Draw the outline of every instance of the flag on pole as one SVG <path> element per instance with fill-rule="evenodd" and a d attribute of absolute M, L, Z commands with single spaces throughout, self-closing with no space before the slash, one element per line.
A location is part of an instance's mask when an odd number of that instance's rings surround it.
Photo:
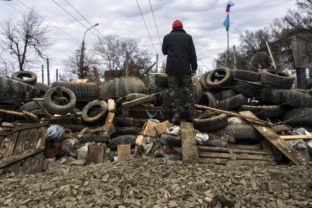
<path fill-rule="evenodd" d="M 234 6 L 234 3 L 231 1 L 230 0 L 227 4 L 226 8 L 226 12 L 229 13 L 232 6 Z"/>
<path fill-rule="evenodd" d="M 226 17 L 223 23 L 223 24 L 228 32 L 230 25 L 230 16 L 228 12 L 226 16 Z"/>
<path fill-rule="evenodd" d="M 227 14 L 225 19 L 223 23 L 223 24 L 228 32 L 230 25 L 230 8 L 235 5 L 234 4 L 232 1 L 228 1 L 227 5 L 226 6 L 226 12 Z"/>

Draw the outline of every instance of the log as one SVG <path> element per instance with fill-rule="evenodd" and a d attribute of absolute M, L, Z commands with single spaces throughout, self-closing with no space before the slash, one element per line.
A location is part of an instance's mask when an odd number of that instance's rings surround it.
<path fill-rule="evenodd" d="M 0 109 L 0 113 L 1 113 L 17 116 L 24 117 L 29 120 L 35 121 L 37 122 L 41 120 L 34 114 L 30 112 L 25 111 L 21 112 L 13 111 L 12 110 Z"/>
<path fill-rule="evenodd" d="M 195 104 L 195 107 L 199 109 L 205 110 L 209 110 L 217 113 L 224 114 L 228 115 L 229 116 L 237 117 L 250 120 L 249 121 L 249 122 L 258 124 L 267 126 L 271 126 L 274 125 L 266 121 L 262 120 L 261 119 L 248 116 L 223 110 L 218 109 L 206 106 Z"/>
<path fill-rule="evenodd" d="M 125 102 L 122 104 L 122 108 L 125 109 L 133 107 L 138 105 L 141 104 L 148 102 L 151 102 L 155 100 L 156 98 L 160 93 L 155 93 L 141 98 L 135 99 L 131 101 Z"/>

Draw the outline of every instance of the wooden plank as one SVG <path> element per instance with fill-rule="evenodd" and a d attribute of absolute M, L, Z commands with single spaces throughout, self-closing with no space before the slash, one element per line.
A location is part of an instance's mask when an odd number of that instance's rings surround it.
<path fill-rule="evenodd" d="M 112 124 L 115 116 L 115 113 L 113 112 L 108 112 L 107 119 L 106 117 L 105 125 L 108 124 Z"/>
<path fill-rule="evenodd" d="M 167 119 L 166 121 L 160 123 L 155 126 L 155 129 L 157 133 L 159 136 L 164 133 L 165 133 L 167 129 L 170 125 L 170 123 Z"/>
<path fill-rule="evenodd" d="M 254 123 L 263 125 L 272 126 L 272 124 L 266 121 L 262 120 L 261 119 L 249 116 L 231 112 L 218 109 L 206 106 L 195 104 L 195 107 L 199 109 L 205 110 L 209 110 L 217 113 L 224 114 L 231 116 L 237 117 L 245 119 L 248 119 L 248 121 Z"/>
<path fill-rule="evenodd" d="M 305 139 L 310 140 L 312 139 L 312 135 L 281 135 L 280 138 L 284 140 L 296 140 Z"/>
<path fill-rule="evenodd" d="M 146 136 L 155 137 L 156 135 L 156 131 L 155 129 L 156 125 L 160 124 L 156 121 L 149 119 L 146 124 L 145 124 L 143 128 L 143 132 L 142 135 Z"/>
<path fill-rule="evenodd" d="M 105 144 L 98 145 L 96 144 L 90 144 L 88 147 L 87 157 L 86 159 L 86 163 L 88 164 L 95 163 L 93 164 L 102 163 L 104 162 L 104 158 Z"/>
<path fill-rule="evenodd" d="M 215 147 L 201 146 L 197 146 L 198 150 L 198 151 L 207 152 L 231 153 L 235 153 L 237 154 L 244 153 L 258 155 L 271 155 L 271 154 L 265 151 L 257 150 L 251 150 L 237 149 L 231 148 Z"/>
<path fill-rule="evenodd" d="M 108 111 L 111 112 L 115 112 L 116 108 L 116 104 L 114 100 L 112 99 L 108 99 Z"/>
<path fill-rule="evenodd" d="M 198 161 L 198 153 L 196 143 L 195 135 L 195 131 L 192 123 L 186 122 L 182 122 L 181 125 L 181 131 L 182 149 L 182 160 L 188 162 Z"/>
<path fill-rule="evenodd" d="M 122 104 L 122 108 L 125 109 L 133 107 L 138 105 L 141 104 L 148 102 L 151 102 L 155 100 L 156 98 L 160 93 L 155 93 L 144 97 L 132 100 L 132 101 L 125 102 Z"/>
<path fill-rule="evenodd" d="M 29 157 L 24 160 L 23 161 L 20 169 L 22 173 L 27 174 L 33 174 L 38 173 L 42 171 L 42 165 L 43 161 L 45 158 L 44 154 L 41 151 L 41 153 L 33 155 L 34 156 Z"/>
<path fill-rule="evenodd" d="M 12 136 L 10 140 L 10 145 L 5 155 L 4 156 L 4 157 L 8 157 L 12 155 L 16 145 L 17 140 L 19 136 L 19 132 L 15 132 Z"/>
<path fill-rule="evenodd" d="M 41 149 L 36 149 L 28 150 L 22 153 L 22 154 L 11 156 L 7 158 L 2 159 L 0 162 L 0 168 L 4 168 L 6 166 L 19 161 L 34 155 L 36 154 L 44 151 L 44 148 L 39 148 Z"/>
<path fill-rule="evenodd" d="M 124 144 L 122 145 L 118 145 L 117 148 L 117 155 L 118 159 L 122 159 L 127 158 L 131 156 L 131 144 Z"/>
<path fill-rule="evenodd" d="M 248 150 L 261 150 L 262 148 L 262 146 L 260 144 L 248 145 L 232 144 L 229 144 L 229 148 L 243 149 Z"/>
<path fill-rule="evenodd" d="M 23 125 L 21 126 L 19 126 L 13 129 L 12 131 L 8 132 L 0 132 L 0 136 L 7 136 L 16 132 L 17 132 L 30 129 L 41 127 L 44 127 L 48 125 L 48 123 L 23 123 Z"/>
<path fill-rule="evenodd" d="M 199 151 L 199 153 L 198 153 L 200 158 L 219 158 L 224 159 L 241 160 L 255 160 L 272 161 L 273 159 L 273 157 L 269 155 L 258 155 L 244 154 L 226 153 L 207 152 L 205 152 Z"/>
<path fill-rule="evenodd" d="M 298 152 L 293 148 L 288 145 L 285 141 L 280 138 L 278 134 L 277 134 L 271 129 L 265 126 L 257 125 L 258 124 L 253 124 L 253 125 L 258 132 L 266 139 L 271 143 L 279 150 L 289 159 L 295 164 L 298 165 L 307 165 L 307 160 Z M 240 114 L 248 117 L 252 117 L 257 120 L 257 118 L 252 112 L 248 111 L 243 111 L 245 112 L 240 112 Z"/>

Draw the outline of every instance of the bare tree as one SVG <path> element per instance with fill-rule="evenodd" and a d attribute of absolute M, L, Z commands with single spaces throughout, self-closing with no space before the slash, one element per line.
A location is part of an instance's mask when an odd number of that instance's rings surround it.
<path fill-rule="evenodd" d="M 272 40 L 272 36 L 267 28 L 263 28 L 265 29 L 260 29 L 254 32 L 246 31 L 242 34 L 240 36 L 241 41 L 241 45 L 240 48 L 242 53 L 245 54 L 250 57 L 256 53 L 264 49 L 265 47 L 265 43 L 266 41 L 270 41 Z"/>
<path fill-rule="evenodd" d="M 124 66 L 126 55 L 126 51 L 128 51 L 130 57 L 132 69 L 141 69 L 147 67 L 151 63 L 150 58 L 147 51 L 140 49 L 136 40 L 122 38 L 116 35 L 108 35 L 100 38 L 95 46 L 95 50 L 102 58 L 103 63 L 107 70 L 123 70 L 125 66 Z"/>
<path fill-rule="evenodd" d="M 80 60 L 81 56 L 80 55 L 81 47 L 79 50 L 75 50 L 73 54 L 67 58 L 64 62 L 64 64 L 69 71 L 74 74 L 79 74 Z M 96 58 L 94 54 L 86 53 L 85 53 L 84 57 L 84 61 L 85 65 L 89 68 L 92 65 L 99 65 L 100 63 L 100 61 Z M 88 71 L 87 69 L 86 72 Z"/>
<path fill-rule="evenodd" d="M 41 57 L 43 57 L 43 51 L 48 45 L 48 40 L 47 36 L 48 28 L 44 26 L 42 21 L 33 9 L 28 13 L 23 15 L 22 19 L 16 22 L 10 19 L 3 23 L 0 27 L 0 32 L 2 36 L 1 45 L 2 48 L 10 53 L 10 55 L 15 56 L 18 62 L 20 71 L 25 70 L 25 65 L 31 61 L 31 57 L 34 55 Z"/>

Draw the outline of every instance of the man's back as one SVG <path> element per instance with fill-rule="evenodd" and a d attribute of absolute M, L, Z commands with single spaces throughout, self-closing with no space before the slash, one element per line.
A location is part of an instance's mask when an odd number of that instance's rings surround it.
<path fill-rule="evenodd" d="M 168 55 L 167 62 L 166 73 L 176 74 L 178 73 L 191 74 L 191 71 L 197 69 L 197 65 L 195 48 L 193 42 L 192 37 L 185 32 L 182 28 L 174 28 L 169 34 L 164 37 L 163 46 L 162 48 L 164 55 Z M 192 64 L 192 69 L 191 67 Z"/>

